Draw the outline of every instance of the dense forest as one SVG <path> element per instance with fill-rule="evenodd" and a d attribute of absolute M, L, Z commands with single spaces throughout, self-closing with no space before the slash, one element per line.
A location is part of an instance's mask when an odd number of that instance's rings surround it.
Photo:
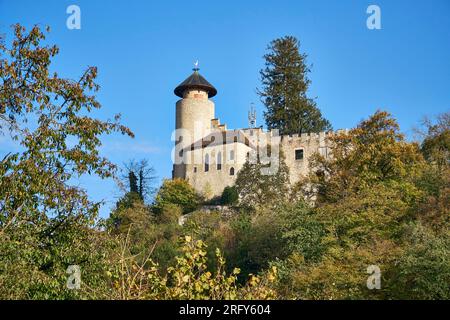
<path fill-rule="evenodd" d="M 153 184 L 151 163 L 135 162 L 124 168 L 125 192 L 107 219 L 100 219 L 98 213 L 100 204 L 92 201 L 86 191 L 73 184 L 74 179 L 86 174 L 107 178 L 120 176 L 119 168 L 98 153 L 102 136 L 115 133 L 133 136 L 132 131 L 121 123 L 119 114 L 112 120 L 104 121 L 90 117 L 91 110 L 102 107 L 96 98 L 96 67 L 88 68 L 76 82 L 49 72 L 51 61 L 59 49 L 45 44 L 45 34 L 38 26 L 28 31 L 16 24 L 12 44 L 0 43 L 0 132 L 13 138 L 20 146 L 20 150 L 0 155 L 0 299 L 450 299 L 450 227 L 449 214 L 450 192 L 450 113 L 442 114 L 418 124 L 418 141 L 406 139 L 396 120 L 389 112 L 380 110 L 348 130 L 329 135 L 333 157 L 312 156 L 310 173 L 293 186 L 288 183 L 287 168 L 280 157 L 280 169 L 275 175 L 263 176 L 259 170 L 262 164 L 246 163 L 238 173 L 236 184 L 227 188 L 216 202 L 227 208 L 227 212 L 202 210 L 206 200 L 184 180 L 164 180 L 160 187 Z M 297 38 L 285 37 L 272 42 L 265 57 L 267 64 L 261 72 L 262 86 L 259 91 L 266 110 L 266 123 L 269 128 L 279 128 L 285 133 L 317 132 L 332 129 L 329 121 L 323 118 L 315 102 L 306 95 L 308 87 L 306 55 L 300 54 Z M 378 288 L 367 286 L 374 265 L 381 275 Z M 282 90 L 283 83 L 293 90 Z M 286 111 L 286 104 L 294 106 Z"/>

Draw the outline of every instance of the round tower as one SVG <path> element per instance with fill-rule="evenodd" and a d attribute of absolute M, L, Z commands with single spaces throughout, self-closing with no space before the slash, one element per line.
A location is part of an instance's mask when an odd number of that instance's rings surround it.
<path fill-rule="evenodd" d="M 199 73 L 197 65 L 193 70 L 194 72 L 185 80 L 175 88 L 174 93 L 181 98 L 176 104 L 176 129 L 184 129 L 184 132 L 191 136 L 175 143 L 178 150 L 187 147 L 189 143 L 193 143 L 207 135 L 211 132 L 211 120 L 215 118 L 215 104 L 209 99 L 217 94 L 217 90 L 202 76 Z M 174 165 L 173 177 L 185 178 L 185 165 Z"/>

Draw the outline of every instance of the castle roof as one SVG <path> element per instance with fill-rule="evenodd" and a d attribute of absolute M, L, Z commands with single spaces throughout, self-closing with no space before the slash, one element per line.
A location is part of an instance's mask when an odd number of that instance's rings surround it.
<path fill-rule="evenodd" d="M 183 94 L 185 90 L 190 89 L 199 89 L 208 92 L 208 97 L 210 98 L 216 95 L 217 91 L 203 76 L 198 73 L 199 68 L 194 68 L 194 72 L 185 80 L 179 85 L 175 88 L 174 93 L 179 97 L 183 98 Z"/>

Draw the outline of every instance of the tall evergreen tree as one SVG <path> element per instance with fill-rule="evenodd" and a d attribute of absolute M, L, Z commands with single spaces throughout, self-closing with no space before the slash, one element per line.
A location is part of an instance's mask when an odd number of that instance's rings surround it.
<path fill-rule="evenodd" d="M 268 47 L 268 52 L 264 55 L 265 63 L 265 68 L 260 71 L 262 85 L 262 89 L 257 91 L 260 97 L 267 109 L 264 113 L 266 124 L 269 129 L 279 129 L 281 134 L 299 134 L 307 132 L 317 132 L 331 130 L 331 124 L 323 117 L 314 100 L 307 97 L 306 95 L 310 82 L 307 76 L 310 70 L 306 63 L 307 54 L 301 54 L 299 50 L 300 44 L 296 38 L 291 36 L 287 36 L 272 41 Z"/>

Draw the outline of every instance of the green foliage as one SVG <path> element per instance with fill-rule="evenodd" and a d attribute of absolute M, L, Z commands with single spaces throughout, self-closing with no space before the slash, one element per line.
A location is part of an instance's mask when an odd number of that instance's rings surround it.
<path fill-rule="evenodd" d="M 249 157 L 246 162 L 238 173 L 235 184 L 236 189 L 239 195 L 239 200 L 241 205 L 249 208 L 270 207 L 276 207 L 282 203 L 287 199 L 289 188 L 289 170 L 286 164 L 283 152 L 280 150 L 278 157 L 272 157 L 278 161 L 276 172 L 269 171 L 266 173 L 262 170 L 268 166 L 263 164 L 257 159 L 254 164 Z"/>
<path fill-rule="evenodd" d="M 28 32 L 21 25 L 14 25 L 15 38 L 10 46 L 0 42 L 0 134 L 8 134 L 20 146 L 19 151 L 7 153 L 0 162 L 0 261 L 0 297 L 22 299 L 58 299 L 80 297 L 79 293 L 67 290 L 65 286 L 67 277 L 66 270 L 68 265 L 75 264 L 87 271 L 84 281 L 89 285 L 102 285 L 102 276 L 97 272 L 102 269 L 105 251 L 96 251 L 103 246 L 97 238 L 99 232 L 96 223 L 99 204 L 90 201 L 85 191 L 73 184 L 73 179 L 86 174 L 94 174 L 102 178 L 112 177 L 116 167 L 99 153 L 100 137 L 115 132 L 131 136 L 132 132 L 120 123 L 118 114 L 113 121 L 104 121 L 90 117 L 92 111 L 101 107 L 95 95 L 99 87 L 96 83 L 97 71 L 96 67 L 89 67 L 78 80 L 65 79 L 50 71 L 52 59 L 58 54 L 58 47 L 43 44 L 46 36 L 37 25 Z"/>
<path fill-rule="evenodd" d="M 417 144 L 406 142 L 400 133 L 397 123 L 386 112 L 379 112 L 347 133 L 338 134 L 330 139 L 333 144 L 333 157 L 327 159 L 316 155 L 312 165 L 313 171 L 302 189 L 310 191 L 306 195 L 316 197 L 315 206 L 305 223 L 288 225 L 293 229 L 285 233 L 285 238 L 300 232 L 311 223 L 321 229 L 315 241 L 322 243 L 314 260 L 310 261 L 294 250 L 288 259 L 273 261 L 280 270 L 280 279 L 277 291 L 285 297 L 308 299 L 428 299 L 447 298 L 449 293 L 448 282 L 448 259 L 449 255 L 448 234 L 448 198 L 449 168 L 439 168 L 433 159 L 426 163 L 420 153 Z M 366 267 L 377 264 L 382 273 L 381 290 L 368 290 L 366 286 Z M 301 236 L 296 240 L 302 245 Z"/>
<path fill-rule="evenodd" d="M 243 275 L 254 274 L 261 272 L 269 267 L 269 262 L 278 258 L 283 260 L 287 255 L 287 249 L 286 242 L 282 235 L 282 225 L 284 221 L 270 211 L 263 210 L 259 210 L 251 215 L 245 213 L 236 217 L 232 224 L 233 237 L 224 250 L 227 258 L 232 264 L 240 266 Z"/>
<path fill-rule="evenodd" d="M 177 205 L 169 204 L 164 205 L 159 213 L 155 215 L 148 206 L 144 204 L 139 194 L 129 192 L 118 203 L 116 208 L 112 213 L 107 222 L 109 234 L 116 236 L 118 240 L 123 241 L 126 239 L 127 247 L 130 253 L 137 256 L 136 260 L 143 259 L 151 254 L 159 262 L 161 266 L 166 267 L 171 263 L 178 252 L 176 242 L 181 233 L 178 223 L 178 219 L 181 215 L 181 210 Z"/>
<path fill-rule="evenodd" d="M 158 223 L 167 225 L 170 224 L 178 224 L 179 219 L 182 215 L 182 210 L 179 205 L 169 203 L 165 205 L 164 205 L 160 213 L 157 217 L 157 219 Z"/>
<path fill-rule="evenodd" d="M 122 250 L 117 259 L 121 262 L 113 265 L 117 267 L 109 273 L 117 290 L 115 292 L 120 299 L 163 299 L 167 300 L 174 299 L 218 300 L 229 299 L 272 299 L 276 297 L 276 293 L 269 287 L 276 279 L 276 268 L 272 268 L 264 275 L 260 277 L 252 275 L 246 285 L 239 288 L 236 283 L 237 276 L 241 271 L 235 267 L 230 275 L 225 272 L 225 261 L 219 249 L 216 250 L 217 267 L 215 272 L 208 271 L 206 245 L 203 241 L 199 240 L 194 241 L 190 236 L 185 236 L 183 242 L 182 255 L 176 257 L 176 264 L 168 268 L 162 275 L 159 266 L 149 259 L 142 263 L 138 263 L 126 253 L 126 249 Z M 146 263 L 150 266 L 145 268 Z"/>
<path fill-rule="evenodd" d="M 405 251 L 399 259 L 396 267 L 390 271 L 393 273 L 389 285 L 391 289 L 390 295 L 396 299 L 435 299 L 446 300 L 450 299 L 450 235 L 448 230 L 441 234 L 435 234 L 432 230 L 428 229 L 420 224 L 411 224 L 406 227 L 405 234 Z"/>
<path fill-rule="evenodd" d="M 226 205 L 232 205 L 237 203 L 239 199 L 239 195 L 237 191 L 235 186 L 228 186 L 224 188 L 221 198 L 221 204 Z"/>
<path fill-rule="evenodd" d="M 310 83 L 307 75 L 310 71 L 306 63 L 307 56 L 299 52 L 300 43 L 295 37 L 287 36 L 272 41 L 268 47 L 268 53 L 264 55 L 265 63 L 265 68 L 260 71 L 262 87 L 258 92 L 267 109 L 264 115 L 268 129 L 279 129 L 281 134 L 299 134 L 307 132 L 318 132 L 331 130 L 331 126 L 327 119 L 323 118 L 320 111 L 317 107 L 315 101 L 307 97 L 307 93 Z"/>
<path fill-rule="evenodd" d="M 312 209 L 302 201 L 301 201 L 293 205 L 287 205 L 279 211 L 278 215 L 282 218 L 281 230 L 282 232 L 282 237 L 286 242 L 286 247 L 290 253 L 295 253 L 302 256 L 307 261 L 319 261 L 325 249 L 325 245 L 323 243 L 324 237 L 326 234 L 324 226 L 322 222 L 318 220 Z"/>
<path fill-rule="evenodd" d="M 27 34 L 21 26 L 15 26 L 16 39 L 10 49 L 0 43 L 0 129 L 14 138 L 21 146 L 21 151 L 8 153 L 0 162 L 0 299 L 274 299 L 450 299 L 450 265 L 450 168 L 448 158 L 448 114 L 439 116 L 437 123 L 427 123 L 425 137 L 420 145 L 405 140 L 396 121 L 388 113 L 379 111 L 352 130 L 331 136 L 332 157 L 326 158 L 316 155 L 312 158 L 310 175 L 292 190 L 288 186 L 288 171 L 281 153 L 278 172 L 263 176 L 261 163 L 246 163 L 238 175 L 236 186 L 224 189 L 222 203 L 234 204 L 231 216 L 215 212 L 195 211 L 201 200 L 186 180 L 164 180 L 152 207 L 144 204 L 145 170 L 138 170 L 140 184 L 134 178 L 129 181 L 133 191 L 119 200 L 107 221 L 97 220 L 99 204 L 90 201 L 85 191 L 71 184 L 73 179 L 85 174 L 96 174 L 103 178 L 114 176 L 115 166 L 99 154 L 100 136 L 114 132 L 133 135 L 117 121 L 105 122 L 89 117 L 89 111 L 100 106 L 96 100 L 95 68 L 89 68 L 78 82 L 49 75 L 50 62 L 58 51 L 56 47 L 41 46 L 44 34 L 36 26 Z M 305 95 L 308 84 L 303 56 L 299 56 L 296 39 L 285 38 L 272 43 L 274 54 L 268 54 L 267 91 L 266 101 L 272 108 L 291 104 L 301 109 L 309 103 Z M 82 281 L 79 291 L 66 288 L 69 265 L 80 266 Z M 369 265 L 379 266 L 382 278 L 380 290 L 369 290 L 366 285 Z M 286 114 L 268 114 L 273 124 L 280 122 L 286 132 L 305 129 L 283 120 Z M 283 84 L 292 85 L 286 93 L 279 91 Z M 178 224 L 180 217 L 187 213 L 184 226 Z M 235 205 L 238 193 L 241 201 Z"/>
<path fill-rule="evenodd" d="M 164 180 L 163 183 L 158 192 L 155 199 L 155 203 L 154 207 L 156 212 L 161 212 L 162 208 L 167 204 L 173 204 L 177 205 L 181 207 L 184 214 L 194 211 L 200 203 L 201 198 L 187 181 L 183 179 L 175 179 L 171 180 Z"/>
<path fill-rule="evenodd" d="M 396 121 L 386 112 L 378 111 L 367 120 L 363 121 L 355 128 L 348 132 L 342 132 L 330 137 L 329 142 L 333 147 L 332 157 L 326 158 L 318 154 L 312 157 L 310 165 L 312 170 L 309 179 L 306 183 L 312 191 L 313 195 L 318 197 L 318 201 L 330 202 L 337 201 L 365 188 L 369 188 L 373 185 L 391 181 L 410 181 L 416 176 L 424 163 L 417 144 L 406 142 L 403 135 L 399 131 L 399 127 Z"/>
<path fill-rule="evenodd" d="M 426 130 L 425 137 L 421 145 L 421 150 L 427 160 L 435 164 L 440 168 L 442 168 L 449 165 L 450 159 L 450 111 L 439 115 L 436 122 L 434 123 L 427 119 L 425 120 L 424 125 L 426 126 Z"/>

